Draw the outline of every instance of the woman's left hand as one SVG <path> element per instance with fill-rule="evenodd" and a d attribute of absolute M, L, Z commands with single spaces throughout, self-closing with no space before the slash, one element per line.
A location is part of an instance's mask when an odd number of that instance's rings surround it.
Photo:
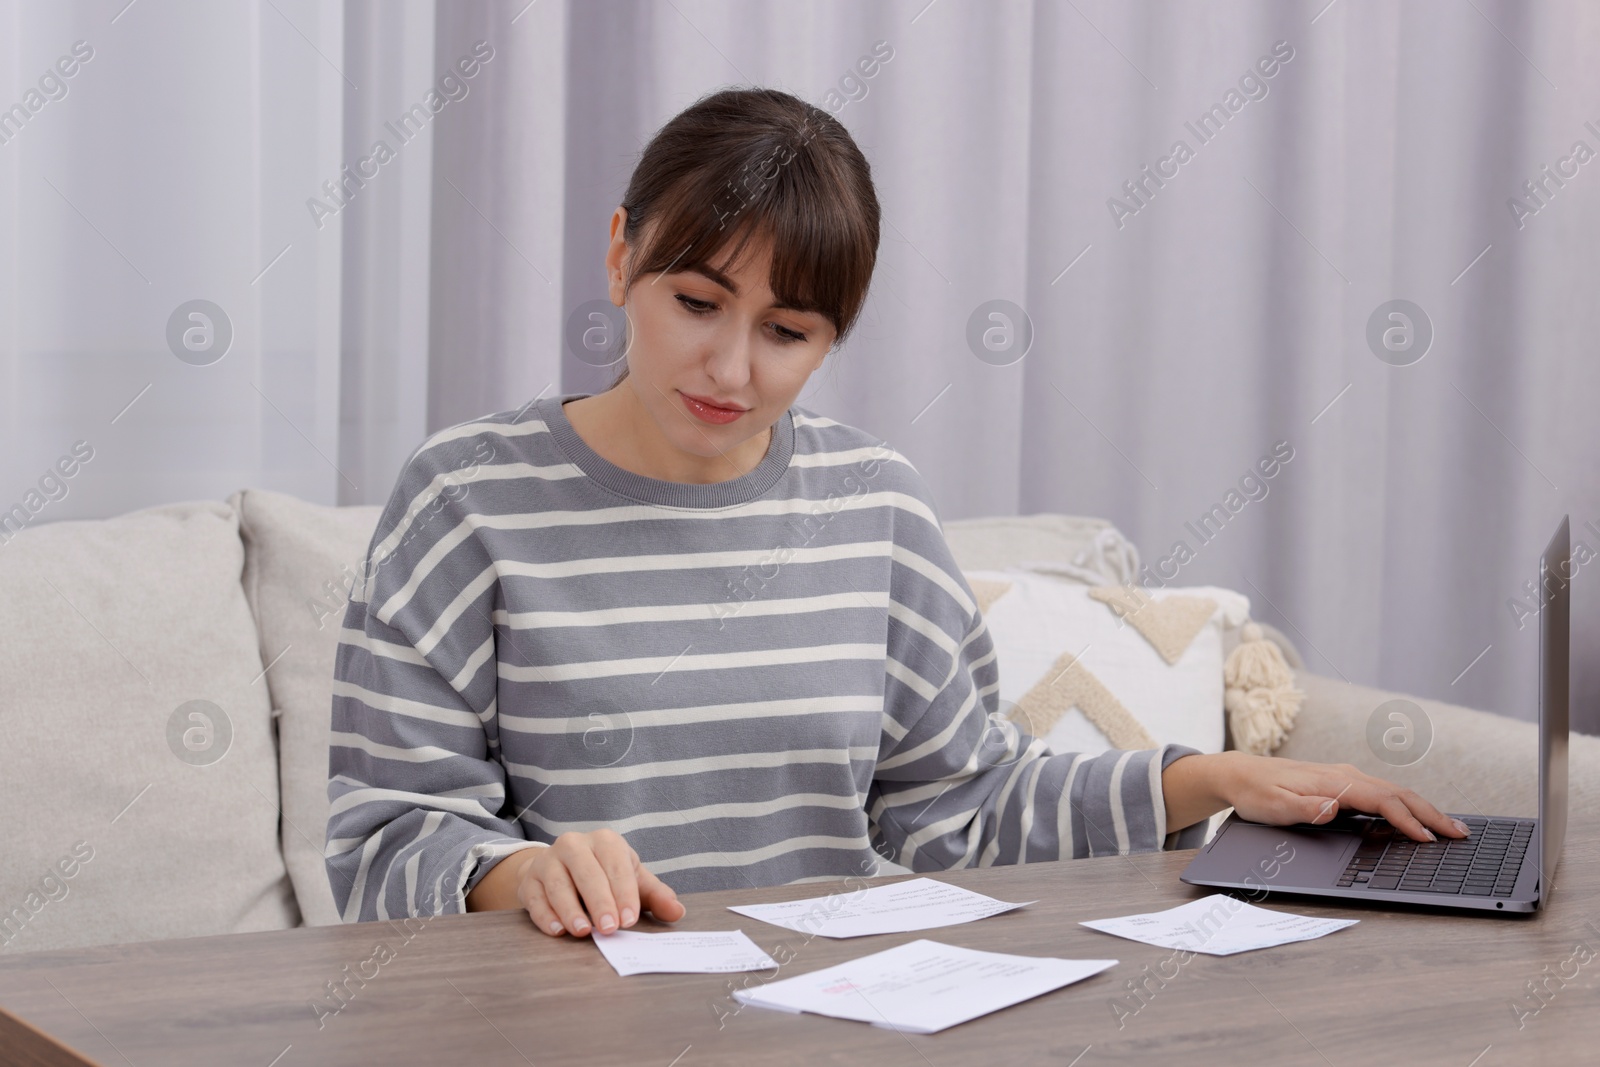
<path fill-rule="evenodd" d="M 1417 792 L 1367 774 L 1352 765 L 1314 763 L 1231 751 L 1182 757 L 1170 764 L 1162 774 L 1169 828 L 1185 827 L 1231 805 L 1244 820 L 1269 824 L 1324 823 L 1334 819 L 1342 808 L 1380 815 L 1413 840 L 1430 841 L 1438 837 L 1463 838 L 1469 834 L 1466 825 L 1445 815 Z"/>

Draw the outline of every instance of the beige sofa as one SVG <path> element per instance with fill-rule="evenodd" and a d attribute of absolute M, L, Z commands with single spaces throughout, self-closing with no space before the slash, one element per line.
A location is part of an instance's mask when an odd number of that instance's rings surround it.
<path fill-rule="evenodd" d="M 339 922 L 321 856 L 326 814 L 326 748 L 334 650 L 349 584 L 361 566 L 379 509 L 325 507 L 254 489 L 221 501 L 164 506 L 106 520 L 35 526 L 0 545 L 0 601 L 6 608 L 0 651 L 0 736 L 7 762 L 0 784 L 0 953 Z M 1419 699 L 1434 727 L 1433 749 L 1412 768 L 1388 768 L 1365 742 L 1368 717 L 1390 694 L 1301 672 L 1307 702 L 1281 756 L 1349 762 L 1419 788 L 1450 810 L 1519 813 L 1533 811 L 1534 728 L 1493 715 Z M 979 570 L 1027 560 L 1068 562 L 1091 578 L 1118 580 L 1137 571 L 1137 556 L 1115 530 L 1100 520 L 1046 515 L 948 522 L 946 532 L 962 567 Z M 1571 754 L 1573 808 L 1600 807 L 1600 738 L 1574 737 Z M 1269 629 L 1295 667 L 1301 662 L 1294 646 Z"/>

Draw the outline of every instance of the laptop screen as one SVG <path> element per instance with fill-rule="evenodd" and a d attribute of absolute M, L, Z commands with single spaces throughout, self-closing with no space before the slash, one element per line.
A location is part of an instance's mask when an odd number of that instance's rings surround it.
<path fill-rule="evenodd" d="M 1565 515 L 1540 559 L 1540 589 L 1544 603 L 1540 612 L 1540 677 L 1539 681 L 1540 783 L 1539 810 L 1541 842 L 1540 905 L 1549 901 L 1555 870 L 1562 851 L 1567 818 L 1570 637 L 1570 588 L 1572 579 L 1569 520 Z"/>

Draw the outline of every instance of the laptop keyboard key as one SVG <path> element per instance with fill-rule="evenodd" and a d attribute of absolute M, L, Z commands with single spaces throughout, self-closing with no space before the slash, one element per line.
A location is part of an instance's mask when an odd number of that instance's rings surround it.
<path fill-rule="evenodd" d="M 1464 840 L 1417 842 L 1389 833 L 1373 833 L 1360 844 L 1337 882 L 1339 887 L 1364 887 L 1380 891 L 1430 892 L 1455 895 L 1506 896 L 1513 888 L 1534 827 L 1533 823 L 1472 817 L 1462 817 L 1472 835 Z"/>

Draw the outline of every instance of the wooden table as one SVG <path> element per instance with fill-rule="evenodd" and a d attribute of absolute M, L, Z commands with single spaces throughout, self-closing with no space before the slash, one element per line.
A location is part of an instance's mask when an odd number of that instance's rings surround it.
<path fill-rule="evenodd" d="M 1551 906 L 1533 918 L 1469 917 L 1321 905 L 1282 896 L 1267 903 L 1304 914 L 1361 918 L 1361 923 L 1324 939 L 1226 958 L 1190 957 L 1085 930 L 1078 921 L 1170 907 L 1202 895 L 1177 879 L 1192 853 L 1168 853 L 954 872 L 939 877 L 1003 899 L 1040 901 L 1020 911 L 933 932 L 838 941 L 812 939 L 737 916 L 723 905 L 821 895 L 825 884 L 687 896 L 683 929 L 742 929 L 784 964 L 777 977 L 803 973 L 923 936 L 985 950 L 1123 961 L 1095 978 L 932 1036 L 908 1036 L 851 1022 L 738 1007 L 729 986 L 763 976 L 616 976 L 589 942 L 538 935 L 520 912 L 368 924 L 0 956 L 0 1006 L 22 1021 L 0 1019 L 0 1062 L 25 1064 L 244 1065 L 291 1067 L 302 1064 L 634 1064 L 693 1067 L 704 1064 L 1080 1065 L 1151 1062 L 1297 1064 L 1580 1064 L 1600 1061 L 1600 823 L 1573 824 Z M 325 983 L 364 973 L 337 1014 Z"/>

